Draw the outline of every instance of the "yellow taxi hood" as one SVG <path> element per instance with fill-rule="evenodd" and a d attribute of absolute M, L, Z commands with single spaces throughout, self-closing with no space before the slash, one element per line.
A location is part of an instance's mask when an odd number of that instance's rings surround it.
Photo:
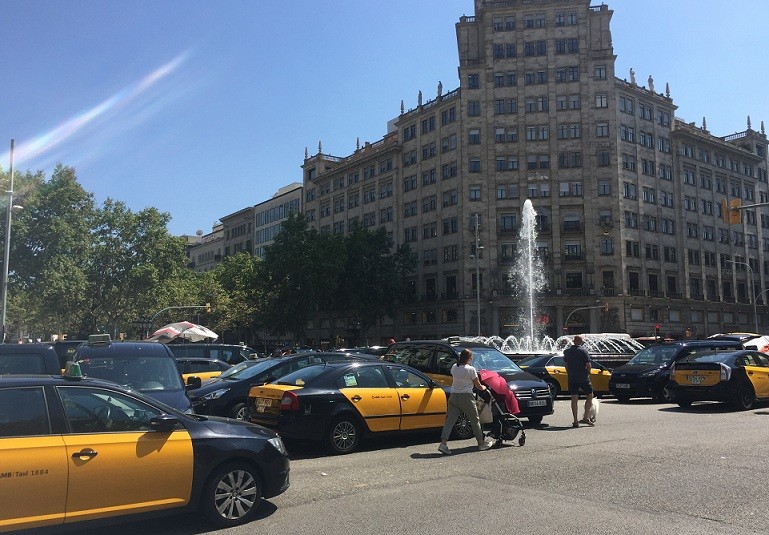
<path fill-rule="evenodd" d="M 249 397 L 256 398 L 281 399 L 285 392 L 299 390 L 303 388 L 303 386 L 297 385 L 267 384 L 268 385 L 252 386 L 249 392 Z"/>

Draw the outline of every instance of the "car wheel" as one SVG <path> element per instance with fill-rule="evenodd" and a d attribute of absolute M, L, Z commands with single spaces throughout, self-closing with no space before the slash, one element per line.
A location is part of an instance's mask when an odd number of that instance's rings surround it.
<path fill-rule="evenodd" d="M 541 416 L 530 416 L 528 417 L 528 421 L 533 425 L 538 425 L 542 424 L 543 416 L 539 415 Z"/>
<path fill-rule="evenodd" d="M 561 390 L 560 386 L 557 382 L 553 380 L 552 380 L 547 381 L 547 382 L 551 392 L 551 394 L 554 400 L 561 394 Z"/>
<path fill-rule="evenodd" d="M 229 417 L 241 420 L 246 420 L 246 406 L 244 402 L 239 402 L 230 408 L 229 413 Z"/>
<path fill-rule="evenodd" d="M 460 440 L 467 439 L 473 437 L 474 433 L 470 421 L 467 417 L 464 412 L 461 412 L 458 417 L 454 425 L 452 432 L 452 438 Z"/>
<path fill-rule="evenodd" d="M 662 396 L 664 401 L 669 403 L 673 403 L 675 399 L 673 391 L 668 385 L 665 385 L 662 390 Z"/>
<path fill-rule="evenodd" d="M 243 462 L 235 462 L 226 464 L 218 468 L 210 477 L 205 486 L 201 500 L 200 509 L 204 516 L 213 524 L 220 527 L 230 527 L 251 521 L 255 515 L 261 501 L 261 481 L 257 470 L 250 464 Z"/>
<path fill-rule="evenodd" d="M 743 383 L 738 388 L 736 399 L 729 404 L 736 410 L 748 410 L 752 408 L 755 400 L 755 394 L 752 385 Z"/>
<path fill-rule="evenodd" d="M 620 395 L 616 395 L 616 400 L 621 403 L 625 403 L 629 402 L 630 399 L 629 396 Z"/>
<path fill-rule="evenodd" d="M 352 415 L 344 415 L 333 420 L 327 431 L 326 438 L 326 444 L 327 448 L 331 453 L 340 454 L 345 454 L 353 452 L 359 445 L 361 432 L 361 428 L 357 420 Z"/>
<path fill-rule="evenodd" d="M 688 401 L 678 401 L 677 403 L 679 407 L 684 408 L 688 408 L 692 405 L 692 401 L 686 400 Z"/>

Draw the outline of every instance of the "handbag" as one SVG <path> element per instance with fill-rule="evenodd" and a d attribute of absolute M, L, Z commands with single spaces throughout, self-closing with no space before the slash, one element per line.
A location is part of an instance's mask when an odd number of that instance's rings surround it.
<path fill-rule="evenodd" d="M 478 411 L 480 423 L 482 424 L 493 423 L 493 416 L 491 406 L 491 404 L 485 402 L 480 398 L 476 400 L 476 404 Z"/>

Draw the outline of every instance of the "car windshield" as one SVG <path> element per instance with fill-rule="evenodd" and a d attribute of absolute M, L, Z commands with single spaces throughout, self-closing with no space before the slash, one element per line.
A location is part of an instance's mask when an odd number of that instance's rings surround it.
<path fill-rule="evenodd" d="M 256 361 L 248 361 L 242 362 L 223 372 L 219 377 L 221 379 L 237 380 L 251 378 L 258 374 L 271 368 L 277 364 L 276 359 L 264 359 Z"/>
<path fill-rule="evenodd" d="M 544 366 L 551 357 L 550 355 L 546 356 L 532 355 L 517 361 L 518 366 L 528 366 L 535 367 Z"/>
<path fill-rule="evenodd" d="M 275 384 L 285 385 L 300 386 L 304 385 L 322 373 L 326 368 L 325 364 L 320 365 L 313 365 L 297 370 L 282 377 L 278 380 L 274 381 Z"/>
<path fill-rule="evenodd" d="M 514 373 L 523 371 L 520 367 L 499 351 L 493 348 L 472 347 L 473 357 L 473 366 L 478 370 L 487 370 L 499 372 Z"/>
<path fill-rule="evenodd" d="M 163 357 L 141 356 L 120 356 L 112 357 L 84 358 L 80 360 L 81 370 L 85 376 L 108 380 L 141 392 L 151 392 L 179 390 L 183 389 L 183 383 L 174 359 Z"/>
<path fill-rule="evenodd" d="M 673 358 L 680 348 L 678 345 L 661 345 L 657 346 L 651 346 L 642 350 L 627 362 L 631 365 L 652 365 L 661 366 L 666 364 Z"/>
<path fill-rule="evenodd" d="M 722 362 L 726 359 L 724 358 L 730 354 L 728 353 L 711 353 L 697 354 L 689 355 L 681 359 L 679 362 L 684 363 L 715 363 Z"/>

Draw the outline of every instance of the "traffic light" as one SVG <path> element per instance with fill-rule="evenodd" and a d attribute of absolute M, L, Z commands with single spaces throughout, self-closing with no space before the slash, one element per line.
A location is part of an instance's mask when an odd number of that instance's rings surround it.
<path fill-rule="evenodd" d="M 655 340 L 657 340 L 658 341 L 660 337 L 660 326 L 659 324 L 655 324 Z"/>
<path fill-rule="evenodd" d="M 741 199 L 737 198 L 728 201 L 725 199 L 722 200 L 722 220 L 728 224 L 739 224 L 741 221 Z"/>

